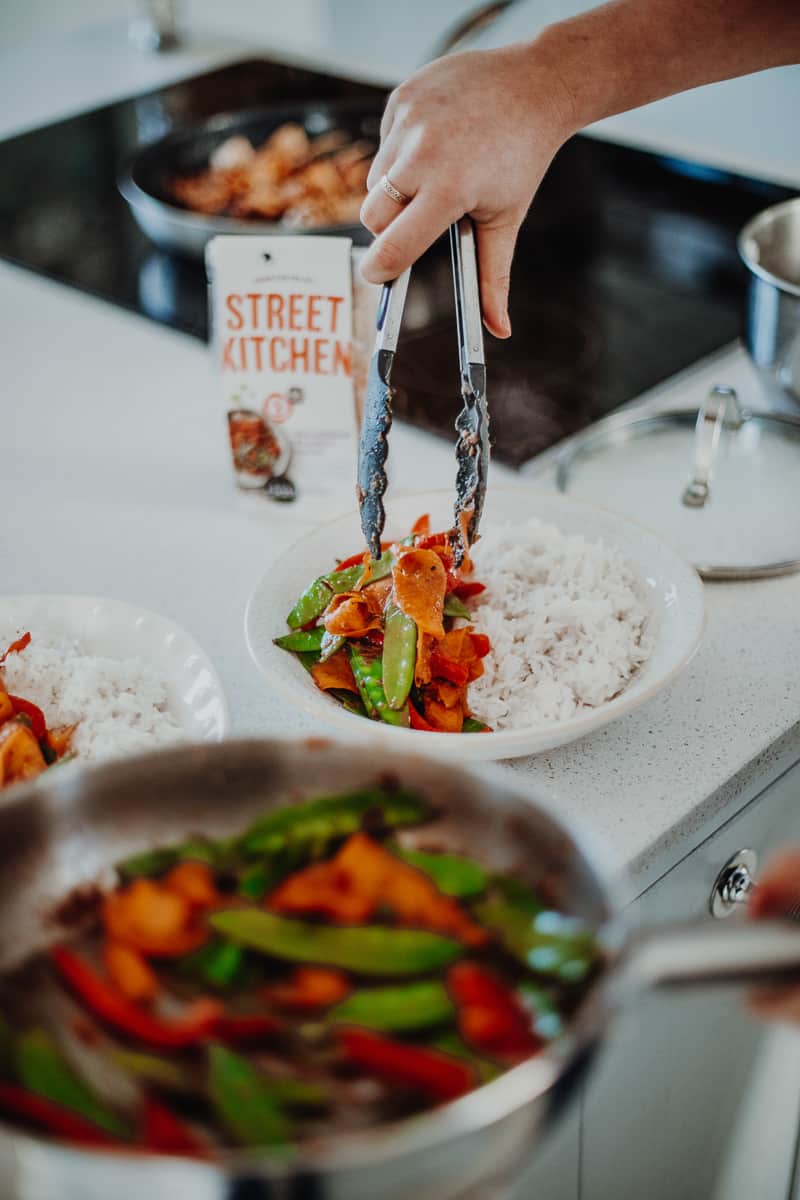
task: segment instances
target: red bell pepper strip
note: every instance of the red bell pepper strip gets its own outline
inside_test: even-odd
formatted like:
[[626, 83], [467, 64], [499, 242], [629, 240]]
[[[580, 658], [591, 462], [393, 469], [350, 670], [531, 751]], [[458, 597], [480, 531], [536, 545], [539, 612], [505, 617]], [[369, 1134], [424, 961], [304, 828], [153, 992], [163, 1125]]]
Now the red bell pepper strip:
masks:
[[392, 1082], [417, 1089], [436, 1101], [443, 1102], [455, 1099], [470, 1091], [476, 1085], [476, 1078], [470, 1065], [441, 1052], [395, 1041], [362, 1029], [350, 1028], [341, 1031], [340, 1040], [348, 1059], [368, 1072]]
[[32, 732], [37, 741], [43, 739], [47, 736], [47, 730], [46, 719], [41, 709], [33, 703], [25, 699], [9, 693], [9, 699], [16, 714], [22, 714], [29, 719]]
[[370, 644], [380, 648], [384, 643], [384, 633], [380, 630], [369, 630], [365, 635], [365, 640], [369, 642]]
[[430, 654], [430, 665], [433, 676], [441, 678], [461, 687], [469, 681], [469, 669], [462, 664], [450, 659], [436, 651]]
[[32, 639], [30, 632], [26, 632], [18, 639], [11, 643], [0, 657], [0, 666], [3, 665], [9, 654], [21, 652], [29, 645]]
[[447, 987], [459, 1010], [458, 1023], [461, 1036], [476, 1049], [507, 1062], [517, 1062], [536, 1053], [544, 1044], [531, 1027], [530, 1017], [511, 989], [487, 969], [473, 962], [461, 962], [454, 965], [447, 974]]
[[457, 597], [463, 600], [479, 595], [484, 592], [486, 588], [486, 584], [476, 581], [457, 581], [452, 590]]
[[363, 562], [366, 551], [362, 551], [346, 558], [339, 562], [334, 569], [335, 573], [341, 571], [351, 568], [360, 564]]
[[237, 1044], [259, 1042], [284, 1030], [284, 1024], [276, 1017], [269, 1014], [254, 1014], [252, 1015], [222, 1015], [217, 1018], [213, 1030], [213, 1035], [223, 1041]]
[[426, 720], [409, 700], [408, 705], [410, 723], [410, 727], [415, 730], [433, 732], [439, 732], [431, 725]]
[[51, 961], [64, 982], [72, 989], [97, 1018], [109, 1026], [130, 1037], [160, 1048], [178, 1050], [201, 1043], [215, 1032], [222, 1013], [221, 1007], [216, 1001], [203, 999], [194, 1003], [181, 1020], [166, 1021], [153, 1016], [125, 998], [84, 960], [66, 947], [55, 947], [50, 950]]
[[491, 646], [490, 640], [488, 636], [484, 634], [479, 634], [471, 633], [469, 636], [475, 656], [479, 659], [485, 657], [490, 652]]
[[119, 1147], [122, 1143], [82, 1116], [36, 1093], [14, 1084], [0, 1081], [0, 1110], [11, 1116], [21, 1118], [67, 1141], [87, 1146], [104, 1147]]
[[179, 1118], [163, 1103], [148, 1095], [144, 1100], [142, 1115], [141, 1142], [144, 1148], [152, 1152], [178, 1155], [204, 1159], [210, 1157], [210, 1148]]
[[[352, 555], [339, 562], [334, 569], [334, 572], [342, 571], [353, 567], [363, 563], [368, 552], [365, 550]], [[393, 541], [381, 541], [381, 550], [384, 552], [391, 547]]]

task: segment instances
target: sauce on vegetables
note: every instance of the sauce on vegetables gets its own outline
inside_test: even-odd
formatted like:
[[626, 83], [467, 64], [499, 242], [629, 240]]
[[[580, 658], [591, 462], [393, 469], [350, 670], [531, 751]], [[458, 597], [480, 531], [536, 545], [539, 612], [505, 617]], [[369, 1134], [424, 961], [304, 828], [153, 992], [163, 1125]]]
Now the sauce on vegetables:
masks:
[[233, 1147], [273, 1148], [404, 1118], [456, 1099], [534, 1054], [558, 1037], [600, 962], [595, 941], [575, 920], [553, 911], [518, 879], [493, 874], [476, 860], [425, 844], [425, 825], [436, 812], [422, 795], [389, 783], [360, 791], [328, 795], [266, 813], [236, 838], [217, 841], [201, 836], [143, 852], [118, 864], [113, 888], [85, 893], [67, 939], [0, 980], [0, 1114], [21, 1127], [87, 1148], [120, 1148], [210, 1159]]
[[374, 562], [367, 553], [355, 554], [310, 584], [287, 617], [289, 632], [275, 640], [278, 646], [297, 656], [318, 687], [350, 711], [384, 723], [431, 732], [463, 733], [490, 732], [489, 728], [472, 716], [468, 699], [468, 685], [483, 674], [483, 660], [490, 650], [488, 637], [473, 632], [469, 603], [485, 590], [480, 581], [472, 579], [472, 564], [467, 556], [457, 569], [451, 535], [431, 533], [429, 517], [420, 517], [404, 542], [384, 544], [381, 558]]

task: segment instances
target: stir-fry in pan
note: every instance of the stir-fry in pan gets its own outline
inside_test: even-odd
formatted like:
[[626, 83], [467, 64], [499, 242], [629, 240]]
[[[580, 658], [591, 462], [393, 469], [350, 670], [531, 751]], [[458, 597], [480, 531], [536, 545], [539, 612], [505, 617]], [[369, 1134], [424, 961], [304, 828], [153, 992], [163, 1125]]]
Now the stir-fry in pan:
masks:
[[419, 793], [389, 783], [361, 791], [328, 795], [268, 812], [237, 837], [223, 842], [201, 837], [154, 848], [118, 864], [116, 886], [70, 898], [81, 923], [75, 939], [37, 957], [0, 982], [0, 1111], [25, 1127], [76, 1145], [212, 1157], [226, 1147], [277, 1147], [337, 1131], [361, 1129], [455, 1099], [544, 1048], [559, 1033], [600, 963], [595, 941], [577, 922], [551, 910], [516, 878], [491, 874], [473, 859], [425, 847], [424, 826], [435, 810]]
[[471, 628], [469, 601], [485, 589], [473, 576], [468, 558], [456, 569], [451, 538], [448, 533], [431, 533], [428, 516], [418, 519], [409, 536], [400, 543], [386, 543], [377, 562], [362, 552], [340, 562], [333, 571], [316, 579], [298, 600], [286, 620], [291, 631], [275, 640], [278, 646], [295, 654], [309, 671], [316, 685], [352, 712], [393, 725], [433, 732], [488, 732], [488, 727], [470, 715], [468, 686], [483, 673], [482, 659], [490, 652], [489, 639]]
[[295, 226], [308, 227], [356, 223], [366, 191], [366, 181], [374, 145], [363, 140], [350, 141], [344, 131], [334, 130], [311, 140], [302, 125], [289, 123], [279, 127], [263, 145], [256, 147], [243, 135], [231, 136], [214, 151], [207, 169], [195, 174], [173, 176], [166, 189], [179, 204], [198, 213], [283, 222]]

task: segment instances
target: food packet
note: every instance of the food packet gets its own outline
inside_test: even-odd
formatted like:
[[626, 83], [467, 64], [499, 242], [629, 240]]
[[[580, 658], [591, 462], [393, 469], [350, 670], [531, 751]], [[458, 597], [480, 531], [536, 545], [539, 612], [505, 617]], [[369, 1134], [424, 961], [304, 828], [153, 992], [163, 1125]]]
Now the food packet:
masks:
[[294, 502], [298, 516], [316, 521], [353, 506], [357, 455], [357, 425], [353, 387], [353, 331], [350, 239], [340, 237], [243, 235], [214, 237], [206, 249], [213, 358], [220, 382], [235, 482], [242, 488], [259, 490], [270, 500]]

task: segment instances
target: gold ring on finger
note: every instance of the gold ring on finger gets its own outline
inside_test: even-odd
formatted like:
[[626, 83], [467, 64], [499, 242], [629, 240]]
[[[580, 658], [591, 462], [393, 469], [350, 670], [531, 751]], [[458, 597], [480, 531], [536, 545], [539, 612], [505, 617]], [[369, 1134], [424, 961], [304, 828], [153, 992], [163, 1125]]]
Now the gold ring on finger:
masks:
[[379, 185], [386, 195], [397, 204], [404, 206], [410, 202], [411, 197], [405, 194], [393, 185], [386, 174], [381, 177]]

